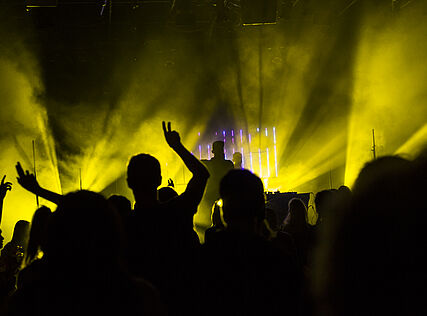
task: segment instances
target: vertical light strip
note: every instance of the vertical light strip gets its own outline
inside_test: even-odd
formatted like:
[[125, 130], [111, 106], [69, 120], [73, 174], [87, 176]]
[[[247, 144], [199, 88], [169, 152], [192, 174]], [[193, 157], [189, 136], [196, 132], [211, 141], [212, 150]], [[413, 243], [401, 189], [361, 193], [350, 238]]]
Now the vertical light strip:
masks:
[[265, 136], [268, 136], [268, 128], [265, 128]]
[[241, 129], [240, 131], [240, 136], [241, 144], [243, 144], [243, 133]]
[[208, 150], [208, 159], [211, 159], [211, 152], [210, 145], [207, 146]]
[[266, 149], [267, 159], [267, 176], [269, 179], [270, 175], [270, 167], [269, 152], [269, 148]]
[[251, 143], [251, 134], [248, 134], [249, 142], [249, 148], [250, 164], [251, 170], [253, 173], [253, 159], [251, 149], [250, 147]]
[[199, 145], [199, 153], [200, 161], [202, 158], [202, 147], [203, 146]]
[[262, 168], [262, 161], [261, 154], [261, 150], [262, 149], [258, 148], [259, 162], [259, 169], [260, 167], [259, 175], [261, 179], [262, 177], [262, 173], [263, 175]]
[[276, 140], [276, 130], [274, 126], [273, 128], [273, 136], [274, 148], [274, 152], [275, 168], [275, 174], [277, 178], [278, 176], [278, 172], [277, 161], [277, 157]]

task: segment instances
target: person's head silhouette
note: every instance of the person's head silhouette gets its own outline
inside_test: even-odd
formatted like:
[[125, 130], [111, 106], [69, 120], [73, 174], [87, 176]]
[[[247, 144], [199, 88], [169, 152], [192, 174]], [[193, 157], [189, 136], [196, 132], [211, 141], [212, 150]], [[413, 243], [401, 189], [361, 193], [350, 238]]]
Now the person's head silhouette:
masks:
[[26, 246], [26, 243], [28, 238], [30, 227], [30, 223], [27, 221], [23, 220], [19, 220], [15, 225], [12, 238], [12, 241], [16, 243], [21, 246]]
[[163, 187], [158, 190], [158, 197], [160, 202], [166, 202], [178, 196], [178, 194], [172, 187], [166, 186], [168, 187]]
[[[99, 194], [89, 191], [77, 191], [64, 196], [63, 200], [51, 217], [48, 224], [47, 253], [49, 260], [53, 267], [59, 271], [65, 270], [75, 277], [80, 274], [84, 276], [92, 275], [93, 278], [99, 273], [103, 273], [113, 266], [118, 266], [121, 254], [122, 238], [119, 216], [116, 210], [113, 209], [105, 198]], [[73, 272], [67, 271], [72, 267]]]
[[[144, 195], [148, 195], [152, 196], [152, 200], [157, 200], [157, 189], [160, 185], [162, 181], [160, 164], [158, 160], [154, 157], [148, 154], [139, 154], [132, 157], [129, 162], [127, 169], [127, 182], [130, 189], [134, 192], [135, 198], [138, 204], [138, 199], [139, 195]], [[145, 201], [148, 198], [145, 196]]]
[[235, 169], [240, 169], [244, 168], [242, 166], [242, 154], [239, 152], [235, 152], [232, 159], [234, 164]]
[[212, 146], [212, 152], [216, 158], [224, 158], [225, 154], [224, 153], [224, 142], [222, 141], [215, 141]]
[[124, 219], [128, 216], [130, 215], [132, 208], [131, 201], [124, 196], [118, 195], [114, 194], [116, 195], [111, 195], [108, 199], [108, 201], [112, 207], [114, 207], [118, 212], [122, 219]]
[[288, 206], [288, 214], [284, 222], [285, 226], [287, 226], [298, 229], [304, 229], [307, 224], [307, 209], [304, 203], [301, 199], [295, 198], [293, 198], [289, 201]]
[[250, 224], [256, 222], [262, 222], [265, 217], [265, 201], [263, 184], [261, 179], [247, 170], [241, 170], [235, 169], [228, 172], [221, 181], [220, 186], [220, 195], [223, 201], [223, 214], [225, 222], [230, 226], [245, 224]]

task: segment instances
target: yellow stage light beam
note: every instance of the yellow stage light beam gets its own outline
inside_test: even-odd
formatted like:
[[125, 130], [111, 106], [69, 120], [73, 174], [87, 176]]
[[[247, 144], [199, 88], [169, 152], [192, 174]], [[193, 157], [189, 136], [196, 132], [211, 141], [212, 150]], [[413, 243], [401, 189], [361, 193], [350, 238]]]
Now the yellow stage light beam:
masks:
[[427, 23], [420, 10], [403, 10], [392, 19], [386, 18], [379, 18], [373, 13], [366, 16], [360, 40], [354, 72], [355, 83], [351, 117], [349, 128], [345, 182], [349, 187], [353, 184], [360, 170], [366, 162], [372, 159], [371, 146], [372, 139], [371, 130], [375, 128], [375, 133], [380, 137], [376, 143], [380, 155], [393, 154], [400, 145], [408, 140], [414, 132], [426, 124], [427, 112], [426, 102], [427, 98], [425, 83], [427, 79], [427, 45], [425, 38]]
[[[59, 192], [60, 186], [56, 161], [56, 156], [50, 132], [47, 126], [46, 111], [38, 102], [35, 97], [42, 89], [39, 79], [39, 70], [27, 53], [27, 51], [9, 58], [0, 58], [0, 67], [2, 71], [0, 75], [0, 98], [2, 102], [0, 109], [0, 129], [2, 136], [1, 143], [2, 153], [0, 157], [0, 174], [7, 174], [7, 179], [13, 183], [13, 189], [8, 193], [4, 202], [4, 209], [2, 223], [3, 236], [8, 240], [12, 234], [15, 223], [21, 219], [31, 221], [33, 214], [37, 207], [34, 195], [27, 192], [17, 183], [15, 165], [20, 160], [25, 168], [33, 172], [32, 141], [35, 140], [37, 174], [39, 182], [46, 188]], [[40, 203], [54, 209], [55, 205], [40, 198]]]
[[427, 146], [427, 124], [426, 124], [415, 133], [401, 146], [396, 150], [394, 154], [404, 156], [404, 157], [409, 156], [408, 158], [414, 158], [422, 152], [420, 151], [426, 150]]

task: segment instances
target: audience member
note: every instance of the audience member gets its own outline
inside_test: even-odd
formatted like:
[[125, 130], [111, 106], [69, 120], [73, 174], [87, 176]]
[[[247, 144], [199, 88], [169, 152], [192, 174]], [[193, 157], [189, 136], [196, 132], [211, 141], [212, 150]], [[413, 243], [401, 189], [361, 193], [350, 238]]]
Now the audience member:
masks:
[[283, 227], [283, 231], [289, 234], [293, 239], [296, 245], [298, 261], [302, 267], [306, 267], [308, 263], [308, 259], [313, 243], [313, 239], [311, 230], [309, 228], [307, 221], [307, 209], [304, 203], [301, 199], [294, 198], [289, 201], [288, 206], [288, 214], [284, 221]]
[[224, 230], [225, 226], [222, 218], [221, 211], [222, 200], [217, 200], [214, 204], [212, 208], [212, 213], [211, 217], [212, 225], [205, 232], [205, 236], [204, 241], [207, 242], [207, 240], [214, 238], [216, 233], [221, 231]]
[[60, 314], [71, 315], [107, 315], [132, 314], [138, 311], [142, 315], [163, 315], [163, 310], [156, 292], [152, 286], [144, 281], [131, 278], [124, 268], [121, 258], [121, 245], [122, 239], [119, 215], [110, 206], [106, 199], [98, 194], [88, 191], [80, 191], [65, 195], [61, 200], [56, 211], [52, 214], [49, 222], [46, 247], [46, 266], [39, 280], [17, 291], [10, 300], [8, 311], [8, 315], [56, 315]]
[[217, 233], [215, 238], [204, 244], [203, 248], [201, 265], [209, 267], [208, 271], [213, 272], [205, 277], [205, 285], [198, 300], [201, 305], [201, 314], [208, 315], [228, 314], [233, 315], [271, 315], [284, 312], [288, 315], [296, 315], [299, 291], [297, 283], [297, 270], [291, 259], [260, 236], [265, 216], [265, 205], [263, 185], [262, 180], [247, 170], [231, 170], [220, 182], [220, 194], [223, 201], [223, 216], [227, 225], [224, 231]]
[[172, 130], [170, 122], [167, 127], [163, 121], [163, 129], [166, 142], [176, 152], [193, 175], [183, 194], [162, 203], [159, 201], [157, 188], [161, 183], [161, 175], [160, 164], [156, 158], [147, 154], [140, 154], [132, 157], [128, 165], [127, 181], [134, 194], [136, 202], [135, 209], [128, 223], [129, 256], [132, 272], [147, 279], [160, 289], [163, 298], [168, 304], [170, 313], [188, 313], [192, 305], [191, 299], [190, 284], [195, 263], [195, 257], [199, 241], [193, 229], [193, 217], [202, 198], [209, 174], [205, 166], [184, 147], [177, 132]]
[[43, 206], [36, 210], [33, 216], [30, 228], [30, 232], [24, 259], [25, 268], [20, 271], [18, 275], [17, 286], [18, 289], [25, 286], [29, 286], [41, 278], [42, 271], [45, 265], [45, 259], [42, 258], [46, 251], [48, 222], [52, 212], [48, 207]]
[[[2, 309], [8, 294], [14, 287], [14, 276], [13, 271], [7, 266], [5, 260], [0, 258], [0, 312]], [[1, 226], [4, 200], [8, 191], [12, 190], [12, 182], [5, 182], [6, 176], [5, 174], [1, 180], [0, 187], [0, 249], [4, 248], [3, 247], [4, 238], [2, 234]]]
[[[0, 228], [1, 228], [2, 215], [3, 209], [3, 205], [5, 197], [6, 197], [7, 191], [10, 191], [12, 188], [12, 183], [10, 182], [5, 182], [6, 175], [4, 175], [1, 181], [0, 186]], [[1, 233], [2, 232], [1, 229], [0, 230], [0, 250], [3, 246], [3, 242], [4, 238]]]
[[178, 196], [178, 194], [172, 187], [168, 186], [164, 187], [163, 187], [158, 190], [158, 198], [161, 203], [166, 202]]
[[130, 215], [132, 210], [131, 202], [125, 196], [119, 195], [111, 195], [108, 199], [108, 201], [113, 208], [118, 212], [123, 222], [125, 222]]
[[28, 238], [29, 222], [20, 219], [15, 225], [11, 241], [5, 245], [1, 252], [0, 259], [0, 286], [1, 284], [0, 293], [0, 300], [3, 300], [12, 294], [16, 289], [17, 276], [23, 262], [26, 244]]
[[425, 272], [426, 255], [425, 222], [427, 218], [427, 209], [422, 198], [427, 186], [427, 159], [421, 158], [413, 162], [394, 156], [380, 158], [367, 164], [360, 173], [353, 188], [353, 193], [347, 208], [343, 209], [343, 203], [338, 203], [333, 206], [338, 210], [333, 218], [328, 219], [323, 228], [317, 253], [315, 287], [318, 304], [318, 315], [427, 315], [427, 309], [424, 303], [427, 293], [426, 288], [427, 276]]

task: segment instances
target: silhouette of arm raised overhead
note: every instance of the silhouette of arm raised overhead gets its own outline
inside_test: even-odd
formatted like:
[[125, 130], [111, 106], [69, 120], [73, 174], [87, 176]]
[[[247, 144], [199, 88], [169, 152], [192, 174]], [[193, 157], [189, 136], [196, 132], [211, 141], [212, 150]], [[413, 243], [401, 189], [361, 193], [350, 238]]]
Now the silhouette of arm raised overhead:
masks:
[[206, 186], [207, 181], [209, 177], [209, 173], [206, 167], [193, 155], [187, 150], [181, 142], [178, 132], [171, 130], [171, 124], [169, 121], [166, 129], [166, 124], [163, 120], [162, 124], [165, 138], [168, 144], [180, 157], [186, 166], [193, 175], [187, 186], [185, 192], [181, 196], [189, 206], [193, 207], [197, 207], [201, 200]]
[[17, 181], [23, 188], [32, 193], [43, 198], [56, 204], [59, 204], [63, 197], [62, 195], [53, 192], [43, 188], [40, 186], [34, 175], [27, 170], [26, 169], [25, 173], [20, 163], [21, 162], [17, 162], [16, 169], [18, 174]]
[[1, 225], [2, 218], [3, 202], [6, 195], [7, 191], [10, 191], [12, 188], [12, 183], [10, 182], [5, 182], [6, 175], [4, 175], [1, 181], [0, 188], [0, 223]]

